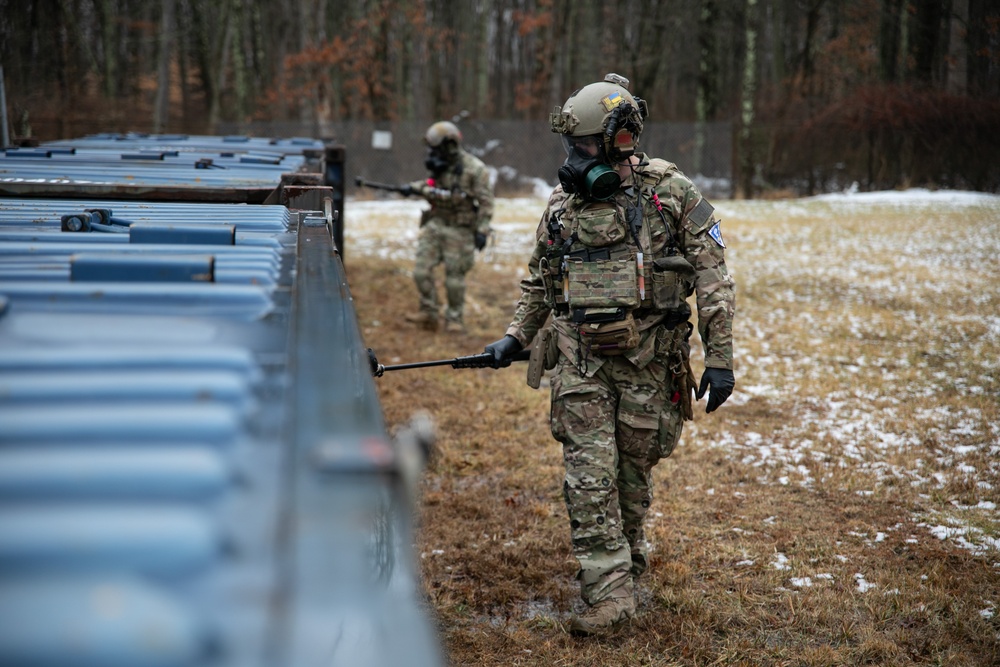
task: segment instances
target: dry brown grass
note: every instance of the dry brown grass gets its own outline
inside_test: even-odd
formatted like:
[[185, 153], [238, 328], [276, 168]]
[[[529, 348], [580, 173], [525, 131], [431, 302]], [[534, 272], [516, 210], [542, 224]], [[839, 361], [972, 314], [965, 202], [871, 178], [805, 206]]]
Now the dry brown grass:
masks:
[[[377, 382], [387, 422], [394, 429], [420, 408], [432, 412], [438, 425], [438, 449], [425, 474], [416, 549], [425, 593], [452, 665], [930, 665], [979, 666], [1000, 664], [1000, 519], [1000, 399], [1000, 291], [992, 265], [1000, 246], [1000, 206], [960, 211], [841, 208], [823, 203], [749, 202], [722, 206], [731, 266], [739, 284], [737, 394], [713, 416], [699, 410], [674, 455], [656, 468], [656, 495], [646, 531], [654, 549], [651, 568], [641, 582], [641, 613], [635, 620], [607, 639], [576, 639], [561, 626], [579, 603], [561, 493], [561, 451], [547, 430], [548, 392], [528, 389], [521, 364], [501, 371], [436, 368], [388, 373]], [[517, 296], [517, 271], [527, 258], [527, 235], [541, 206], [524, 214], [500, 209], [498, 219], [525, 217], [505, 241], [523, 246], [523, 253], [494, 253], [470, 273], [468, 334], [422, 333], [400, 320], [417, 300], [405, 255], [383, 260], [350, 245], [362, 230], [348, 233], [348, 272], [365, 338], [385, 364], [472, 354], [503, 334]], [[389, 221], [365, 220], [384, 231]]]

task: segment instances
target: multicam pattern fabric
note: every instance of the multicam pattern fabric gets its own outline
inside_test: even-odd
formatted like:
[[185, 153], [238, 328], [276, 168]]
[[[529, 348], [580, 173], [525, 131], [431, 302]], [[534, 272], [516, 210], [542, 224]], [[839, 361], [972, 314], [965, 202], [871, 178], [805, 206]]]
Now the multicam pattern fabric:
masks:
[[[527, 347], [551, 313], [560, 356], [551, 385], [551, 431], [563, 447], [565, 467], [564, 495], [570, 519], [573, 550], [579, 564], [582, 597], [591, 604], [607, 599], [642, 573], [647, 565], [643, 520], [652, 500], [650, 472], [659, 459], [669, 456], [679, 440], [693, 382], [688, 371], [690, 323], [684, 322], [668, 329], [665, 312], [657, 308], [649, 294], [635, 311], [641, 342], [621, 356], [603, 356], [587, 349], [567, 307], [560, 305], [561, 286], [553, 278], [554, 261], [549, 256], [550, 224], [556, 217], [561, 224], [558, 234], [569, 252], [580, 251], [578, 225], [590, 205], [555, 188], [538, 228], [536, 246], [529, 263], [530, 275], [521, 282], [521, 296], [512, 322], [506, 332]], [[638, 233], [641, 249], [636, 247], [632, 233], [607, 249], [612, 257], [644, 252], [644, 277], [656, 259], [670, 255], [672, 247], [694, 267], [693, 289], [707, 367], [733, 368], [732, 324], [735, 300], [734, 283], [726, 267], [722, 248], [707, 232], [716, 222], [713, 211], [690, 180], [671, 163], [642, 159], [635, 181], [625, 185], [612, 204], [618, 210], [614, 220], [628, 220], [628, 210], [641, 190], [641, 228]]]
[[567, 280], [568, 302], [571, 307], [612, 307], [616, 306], [633, 307], [638, 306], [638, 294], [635, 262], [631, 260], [602, 260], [591, 262], [572, 260], [567, 263]]
[[438, 220], [442, 225], [463, 227], [482, 233], [489, 233], [494, 209], [494, 197], [487, 168], [483, 162], [462, 149], [458, 163], [434, 179], [432, 185], [426, 180], [415, 181], [409, 184], [415, 193], [426, 198], [431, 206], [427, 216], [427, 222]]
[[647, 547], [642, 524], [652, 501], [651, 470], [657, 461], [671, 453], [681, 432], [680, 402], [672, 400], [677, 391], [666, 357], [660, 357], [639, 370], [623, 357], [611, 357], [590, 377], [583, 375], [571, 360], [561, 359], [552, 382], [551, 431], [562, 444], [565, 464], [564, 497], [569, 514], [573, 552], [580, 565], [581, 595], [591, 605], [612, 595], [617, 587], [628, 585], [647, 568]]
[[446, 321], [462, 322], [464, 309], [465, 276], [475, 263], [475, 233], [489, 234], [494, 207], [494, 197], [487, 168], [481, 160], [462, 150], [458, 163], [435, 179], [432, 185], [426, 181], [416, 181], [409, 184], [415, 193], [425, 197], [431, 206], [423, 215], [416, 256], [414, 278], [420, 297], [420, 311], [437, 318], [438, 314], [437, 291], [434, 284], [433, 271], [438, 264], [445, 264], [445, 285], [448, 304], [445, 313]]
[[444, 283], [447, 302], [445, 317], [446, 321], [462, 322], [466, 287], [465, 276], [473, 266], [475, 253], [474, 238], [467, 228], [446, 225], [434, 218], [423, 225], [418, 240], [414, 271], [414, 278], [420, 297], [420, 310], [437, 316], [439, 310], [437, 290], [435, 286], [433, 270], [438, 264], [444, 264]]

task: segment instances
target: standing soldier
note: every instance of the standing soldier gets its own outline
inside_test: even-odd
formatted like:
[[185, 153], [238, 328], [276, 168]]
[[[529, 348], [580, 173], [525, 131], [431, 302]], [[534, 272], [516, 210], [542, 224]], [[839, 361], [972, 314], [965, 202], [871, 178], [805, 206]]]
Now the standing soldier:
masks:
[[514, 317], [503, 338], [487, 346], [497, 368], [508, 365], [511, 357], [539, 336], [536, 349], [546, 352], [545, 366], [556, 369], [551, 384], [551, 431], [563, 447], [565, 467], [564, 494], [586, 612], [572, 618], [569, 629], [575, 634], [597, 634], [635, 615], [634, 582], [648, 566], [643, 520], [652, 500], [651, 469], [661, 459], [670, 455], [679, 439], [683, 421], [693, 419], [691, 396], [696, 387], [689, 364], [690, 308], [686, 299], [695, 292], [706, 368], [696, 393], [698, 400], [710, 389], [706, 412], [712, 412], [728, 399], [734, 387], [732, 330], [735, 285], [724, 263], [724, 241], [712, 206], [676, 165], [635, 151], [647, 112], [646, 103], [628, 92], [628, 79], [612, 74], [577, 91], [550, 116], [552, 130], [560, 134], [567, 156], [537, 231], [537, 241]]
[[416, 181], [405, 186], [404, 194], [414, 194], [424, 197], [432, 206], [422, 214], [414, 274], [414, 279], [420, 295], [419, 312], [405, 316], [407, 320], [431, 330], [437, 330], [439, 314], [438, 298], [432, 270], [438, 265], [444, 263], [447, 302], [445, 331], [459, 333], [465, 331], [463, 319], [465, 286], [465, 276], [473, 267], [475, 251], [483, 249], [487, 244], [494, 205], [494, 200], [488, 172], [483, 162], [463, 149], [461, 132], [452, 122], [440, 121], [430, 126], [425, 135], [428, 153], [425, 163], [431, 175], [426, 181]]

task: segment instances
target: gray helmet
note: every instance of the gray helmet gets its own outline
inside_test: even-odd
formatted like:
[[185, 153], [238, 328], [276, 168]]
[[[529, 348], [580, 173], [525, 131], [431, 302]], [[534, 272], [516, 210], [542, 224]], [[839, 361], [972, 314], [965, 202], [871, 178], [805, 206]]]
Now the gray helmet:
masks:
[[629, 80], [619, 75], [610, 72], [603, 81], [590, 84], [574, 92], [561, 107], [556, 107], [550, 117], [551, 131], [564, 135], [564, 138], [599, 136], [608, 155], [627, 155], [634, 151], [643, 127], [643, 119], [648, 115], [645, 101], [632, 95], [628, 90]]
[[456, 125], [448, 121], [440, 121], [431, 125], [427, 130], [425, 134], [425, 142], [429, 147], [436, 148], [446, 141], [451, 141], [460, 146], [462, 141], [462, 136], [461, 132]]

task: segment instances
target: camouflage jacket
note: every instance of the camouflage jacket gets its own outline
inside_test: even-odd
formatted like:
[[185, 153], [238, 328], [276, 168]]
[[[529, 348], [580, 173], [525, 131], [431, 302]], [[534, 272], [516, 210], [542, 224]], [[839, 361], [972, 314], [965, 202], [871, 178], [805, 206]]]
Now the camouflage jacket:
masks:
[[[593, 247], [608, 249], [600, 254], [624, 265], [635, 260], [640, 247], [643, 254], [643, 276], [646, 292], [633, 310], [642, 338], [638, 346], [624, 355], [641, 368], [655, 355], [654, 328], [667, 317], [662, 303], [652, 303], [654, 265], [668, 264], [683, 257], [692, 268], [687, 271], [688, 280], [678, 296], [684, 301], [693, 292], [696, 296], [699, 330], [704, 346], [706, 367], [733, 369], [732, 323], [735, 309], [735, 286], [725, 264], [723, 238], [712, 207], [701, 195], [696, 186], [672, 163], [639, 155], [635, 182], [627, 181], [611, 202], [586, 202], [555, 187], [537, 229], [535, 249], [529, 262], [529, 275], [521, 283], [521, 296], [513, 319], [506, 333], [528, 346], [551, 312], [561, 351], [569, 358], [579, 358], [580, 336], [575, 334], [568, 307], [560, 303], [561, 287], [551, 276], [557, 272], [558, 257], [553, 259], [553, 248], [561, 246], [570, 257], [593, 252]], [[599, 229], [588, 228], [589, 222], [602, 216], [612, 222]], [[634, 209], [637, 195], [642, 216], [631, 216], [636, 225], [628, 225], [630, 207]], [[600, 357], [586, 360], [589, 375], [602, 365]]]
[[437, 177], [410, 183], [413, 192], [425, 198], [431, 205], [431, 209], [423, 215], [425, 220], [437, 219], [447, 225], [467, 227], [484, 234], [489, 232], [494, 208], [494, 197], [488, 170], [483, 162], [464, 150], [461, 149], [459, 161]]

